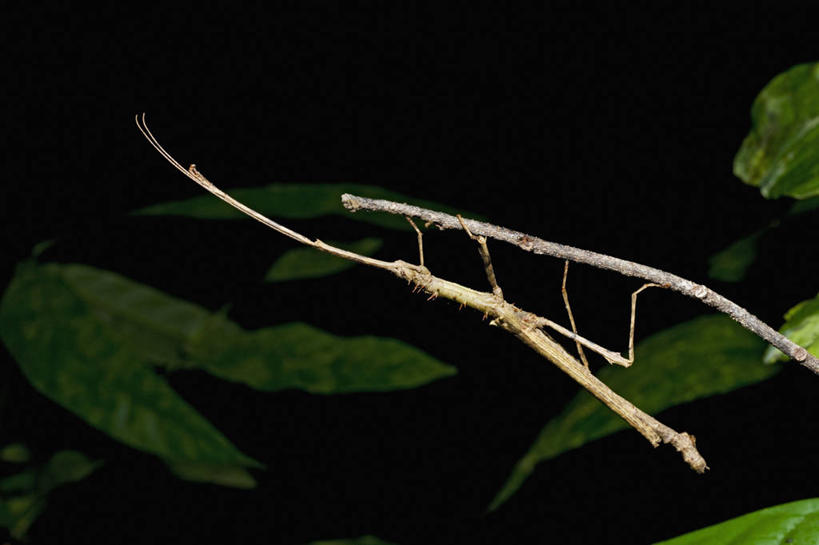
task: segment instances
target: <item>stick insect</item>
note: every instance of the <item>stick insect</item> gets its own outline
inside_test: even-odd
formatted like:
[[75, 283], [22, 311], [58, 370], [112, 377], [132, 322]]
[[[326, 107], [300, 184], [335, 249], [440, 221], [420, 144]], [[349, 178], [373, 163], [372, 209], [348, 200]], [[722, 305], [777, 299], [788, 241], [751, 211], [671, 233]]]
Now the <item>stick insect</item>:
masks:
[[[424, 263], [422, 234], [409, 215], [405, 216], [417, 233], [420, 264], [416, 265], [399, 260], [389, 262], [361, 255], [329, 245], [317, 239], [313, 240], [274, 221], [232, 198], [209, 181], [193, 164], [186, 169], [162, 147], [147, 126], [144, 115], [136, 117], [137, 126], [148, 141], [165, 159], [186, 176], [225, 202], [274, 230], [302, 244], [351, 261], [386, 270], [414, 285], [414, 290], [427, 292], [430, 299], [442, 297], [475, 309], [492, 318], [490, 324], [510, 332], [525, 344], [557, 366], [610, 408], [644, 436], [654, 447], [664, 442], [673, 445], [692, 469], [700, 473], [707, 469], [707, 464], [697, 450], [693, 436], [673, 430], [639, 409], [599, 380], [590, 370], [582, 346], [598, 353], [611, 363], [628, 367], [634, 360], [633, 338], [637, 295], [649, 287], [662, 285], [654, 283], [645, 285], [632, 294], [628, 358], [604, 348], [578, 335], [566, 288], [568, 265], [564, 266], [562, 293], [571, 324], [571, 330], [535, 314], [521, 309], [506, 301], [495, 276], [485, 237], [474, 235], [467, 225], [471, 220], [458, 219], [470, 239], [476, 240], [492, 292], [482, 292], [433, 275]], [[582, 364], [542, 330], [545, 326], [574, 340], [583, 360]], [[342, 195], [343, 200], [356, 199], [350, 195]]]
[[[373, 264], [371, 259], [312, 240], [266, 217], [226, 194], [211, 182], [192, 164], [186, 169], [160, 144], [148, 127], [144, 114], [135, 116], [137, 127], [150, 144], [175, 168], [192, 180], [228, 204], [278, 232], [303, 244], [349, 259], [354, 255], [365, 260], [353, 259], [368, 264]], [[628, 345], [628, 358], [619, 353], [605, 348], [578, 334], [575, 320], [568, 297], [567, 284], [569, 261], [565, 260], [561, 289], [564, 304], [571, 326], [570, 330], [553, 321], [541, 316], [532, 324], [538, 327], [547, 327], [574, 341], [581, 360], [585, 368], [589, 370], [589, 364], [583, 347], [601, 355], [608, 363], [629, 367], [634, 363], [634, 340], [637, 296], [643, 291], [651, 287], [668, 287], [657, 283], [647, 283], [632, 293]], [[463, 229], [469, 238], [476, 242], [488, 281], [495, 295], [502, 299], [502, 291], [497, 282], [487, 244], [486, 237], [473, 235], [461, 216], [456, 215]], [[410, 217], [405, 217], [417, 234], [420, 266], [424, 268], [423, 234]]]

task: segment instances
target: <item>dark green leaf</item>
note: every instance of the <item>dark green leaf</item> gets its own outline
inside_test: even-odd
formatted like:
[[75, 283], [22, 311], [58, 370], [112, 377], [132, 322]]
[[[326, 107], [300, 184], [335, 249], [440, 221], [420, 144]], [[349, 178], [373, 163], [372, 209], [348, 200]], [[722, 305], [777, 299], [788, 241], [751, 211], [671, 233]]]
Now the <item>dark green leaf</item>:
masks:
[[746, 183], [759, 187], [764, 197], [773, 198], [785, 195], [800, 199], [819, 195], [819, 63], [810, 63], [795, 66], [771, 80], [756, 98], [751, 110], [752, 128], [734, 159], [734, 173]]
[[748, 268], [753, 262], [756, 257], [757, 251], [757, 241], [762, 232], [758, 232], [738, 240], [723, 250], [714, 255], [709, 258], [709, 269], [708, 273], [709, 277], [726, 282], [740, 282], [745, 276]]
[[119, 339], [110, 329], [111, 315], [104, 307], [89, 305], [67, 279], [72, 269], [57, 265], [39, 265], [28, 262], [20, 265], [0, 304], [0, 334], [28, 379], [40, 392], [113, 437], [131, 446], [171, 460], [228, 465], [260, 466], [257, 462], [239, 452], [226, 438], [173, 391], [164, 380], [143, 364], [146, 358]]
[[390, 542], [384, 541], [372, 535], [366, 535], [357, 538], [313, 541], [306, 545], [395, 545]]
[[18, 540], [22, 540], [30, 527], [44, 509], [46, 504], [46, 498], [38, 494], [28, 494], [11, 498], [4, 501], [4, 509], [9, 520], [8, 526], [11, 537]]
[[79, 298], [108, 326], [111, 333], [150, 363], [172, 368], [185, 366], [184, 353], [184, 344], [213, 317], [213, 313], [199, 306], [180, 299], [171, 297], [160, 291], [111, 272], [77, 264], [49, 266], [56, 270], [75, 295]]
[[137, 354], [141, 360], [171, 368], [199, 368], [226, 379], [245, 383], [253, 387], [269, 391], [298, 388], [317, 393], [333, 393], [357, 391], [383, 391], [415, 387], [455, 373], [455, 369], [410, 346], [393, 339], [370, 337], [347, 338], [337, 337], [303, 324], [290, 324], [253, 331], [245, 331], [219, 311], [215, 313], [110, 272], [81, 265], [49, 265], [98, 319], [108, 326], [107, 330], [132, 354]]
[[69, 450], [65, 450], [56, 453], [50, 460], [43, 469], [40, 484], [41, 489], [46, 492], [61, 485], [82, 480], [89, 475], [103, 463], [100, 461], [92, 461], [80, 452]]
[[[286, 252], [280, 257], [266, 273], [265, 280], [271, 282], [308, 278], [316, 278], [338, 273], [353, 267], [356, 263], [314, 249], [305, 247], [293, 249]], [[382, 240], [377, 238], [367, 238], [351, 243], [345, 243], [326, 241], [328, 244], [363, 255], [372, 256], [382, 245]]]
[[23, 463], [29, 460], [30, 456], [29, 450], [22, 444], [16, 443], [8, 445], [0, 450], [0, 461], [12, 463]]
[[256, 487], [256, 482], [250, 473], [240, 466], [220, 466], [208, 464], [182, 463], [169, 463], [169, 469], [179, 477], [186, 480], [198, 482], [206, 482], [229, 487], [245, 489], [250, 489]]
[[812, 197], [807, 199], [796, 201], [791, 207], [788, 213], [790, 215], [796, 215], [806, 213], [814, 210], [819, 209], [819, 197]]
[[243, 331], [230, 322], [213, 320], [200, 333], [189, 347], [195, 359], [210, 373], [225, 379], [244, 383], [254, 388], [267, 391], [296, 388], [315, 393], [336, 393], [370, 391], [386, 391], [416, 387], [437, 379], [455, 374], [456, 370], [419, 350], [398, 340], [368, 336], [344, 338], [332, 335], [303, 323], [291, 323], [249, 332]]
[[[402, 217], [390, 214], [361, 211], [353, 214], [342, 206], [340, 197], [345, 192], [365, 197], [403, 202], [452, 214], [459, 213], [468, 218], [484, 219], [479, 215], [432, 202], [413, 198], [375, 186], [356, 184], [274, 184], [265, 187], [257, 188], [233, 189], [229, 191], [231, 196], [262, 214], [274, 218], [305, 219], [334, 214], [394, 229], [411, 230], [410, 224]], [[247, 218], [244, 214], [208, 193], [190, 199], [153, 205], [133, 212], [140, 215], [175, 215], [205, 219], [232, 219]]]
[[[780, 332], [794, 342], [805, 348], [815, 356], [819, 356], [819, 294], [815, 298], [804, 301], [790, 309], [785, 316], [786, 321]], [[778, 361], [786, 361], [790, 359], [776, 348], [769, 346], [766, 350], [763, 359], [765, 363], [772, 363]]]
[[0, 500], [0, 527], [10, 528], [14, 522], [14, 516], [12, 512], [6, 504], [1, 498]]
[[45, 507], [48, 494], [54, 489], [61, 485], [82, 480], [95, 470], [102, 463], [92, 461], [80, 452], [67, 450], [55, 453], [47, 464], [40, 468], [31, 468], [0, 480], [0, 491], [7, 499], [0, 502], [0, 526], [8, 527], [12, 536], [16, 539], [22, 539], [28, 529]]
[[659, 543], [654, 545], [814, 545], [819, 543], [819, 497], [780, 505], [760, 510]]
[[4, 494], [27, 492], [33, 491], [37, 485], [38, 471], [34, 469], [27, 469], [18, 473], [0, 479], [0, 492]]
[[9, 493], [29, 492], [35, 490], [39, 493], [46, 494], [60, 485], [81, 480], [86, 477], [103, 463], [99, 461], [92, 461], [83, 454], [76, 451], [66, 450], [57, 452], [44, 467], [37, 469], [28, 469], [0, 480], [0, 492]]
[[[655, 414], [669, 407], [700, 398], [729, 391], [767, 379], [777, 372], [777, 368], [760, 364], [760, 358], [765, 346], [764, 342], [729, 318], [721, 315], [701, 317], [678, 325], [649, 337], [637, 346], [634, 366], [628, 369], [612, 366], [603, 368], [597, 376], [615, 391], [649, 414]], [[565, 408], [563, 412], [546, 425], [529, 451], [516, 465], [506, 483], [491, 504], [490, 509], [496, 509], [519, 488], [538, 463], [627, 427], [623, 420], [584, 390], [579, 393]]]
[[54, 245], [56, 241], [52, 239], [53, 240], [48, 240], [42, 241], [38, 243], [33, 247], [31, 255], [36, 258], [42, 254], [49, 248]]

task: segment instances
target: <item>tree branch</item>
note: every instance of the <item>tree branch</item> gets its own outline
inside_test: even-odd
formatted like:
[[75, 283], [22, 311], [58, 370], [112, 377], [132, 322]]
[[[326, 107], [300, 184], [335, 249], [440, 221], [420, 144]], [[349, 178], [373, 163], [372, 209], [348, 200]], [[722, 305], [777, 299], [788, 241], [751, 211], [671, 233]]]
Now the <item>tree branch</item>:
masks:
[[[769, 326], [747, 310], [705, 286], [661, 270], [618, 258], [549, 241], [488, 223], [464, 219], [464, 223], [471, 233], [510, 243], [524, 250], [590, 265], [599, 268], [615, 271], [626, 276], [641, 278], [650, 282], [659, 284], [701, 301], [727, 315], [814, 373], [819, 374], [819, 360], [809, 352]], [[436, 225], [441, 229], [463, 229], [462, 224], [456, 216], [397, 202], [366, 198], [344, 193], [341, 198], [344, 206], [353, 213], [362, 210], [385, 212], [418, 218]]]

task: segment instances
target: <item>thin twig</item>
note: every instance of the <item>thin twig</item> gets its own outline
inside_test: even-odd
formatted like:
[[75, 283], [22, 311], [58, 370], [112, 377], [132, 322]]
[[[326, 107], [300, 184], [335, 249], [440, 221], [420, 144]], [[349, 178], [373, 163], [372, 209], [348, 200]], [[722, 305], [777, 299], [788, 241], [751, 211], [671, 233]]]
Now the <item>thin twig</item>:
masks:
[[693, 436], [675, 431], [639, 409], [617, 394], [597, 378], [561, 346], [538, 327], [541, 317], [518, 308], [495, 293], [481, 292], [435, 276], [426, 267], [401, 261], [386, 262], [347, 251], [307, 237], [277, 223], [234, 199], [219, 189], [192, 166], [188, 170], [181, 166], [158, 142], [146, 125], [143, 114], [142, 119], [136, 118], [139, 129], [148, 140], [175, 168], [219, 198], [272, 229], [301, 243], [336, 256], [388, 271], [414, 285], [414, 290], [425, 291], [431, 299], [442, 297], [475, 309], [492, 318], [490, 325], [498, 326], [510, 332], [534, 350], [549, 360], [589, 391], [643, 435], [654, 447], [665, 442], [675, 447], [692, 469], [700, 473], [707, 469], [706, 462], [697, 450]]
[[[611, 256], [552, 242], [506, 228], [474, 220], [463, 220], [465, 224], [473, 234], [504, 241], [536, 254], [544, 254], [617, 272], [626, 276], [641, 278], [674, 290], [700, 301], [726, 314], [743, 326], [813, 372], [819, 375], [819, 359], [769, 326], [745, 309], [705, 286], [661, 270]], [[455, 216], [402, 203], [344, 194], [341, 199], [345, 207], [352, 212], [363, 210], [392, 213], [419, 218], [443, 229], [462, 229], [460, 222]]]

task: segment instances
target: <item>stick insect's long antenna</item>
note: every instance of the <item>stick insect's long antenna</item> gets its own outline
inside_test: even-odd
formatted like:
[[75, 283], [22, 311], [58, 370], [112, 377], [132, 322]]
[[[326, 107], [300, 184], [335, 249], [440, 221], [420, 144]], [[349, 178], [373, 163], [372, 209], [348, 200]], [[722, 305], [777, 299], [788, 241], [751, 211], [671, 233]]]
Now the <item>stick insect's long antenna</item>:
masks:
[[228, 204], [278, 232], [301, 243], [311, 246], [317, 246], [314, 241], [272, 220], [234, 199], [218, 188], [196, 169], [193, 163], [187, 170], [161, 146], [148, 127], [143, 113], [140, 117], [139, 113], [135, 117], [137, 126], [148, 141], [167, 161], [186, 176]]
[[146, 114], [142, 113], [141, 118], [138, 113], [135, 117], [136, 125], [140, 131], [147, 140], [169, 163], [186, 176], [201, 185], [204, 185], [186, 169], [167, 152], [159, 143], [148, 127], [146, 121]]

